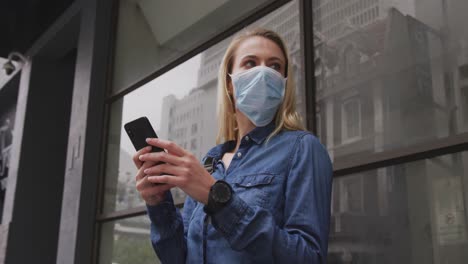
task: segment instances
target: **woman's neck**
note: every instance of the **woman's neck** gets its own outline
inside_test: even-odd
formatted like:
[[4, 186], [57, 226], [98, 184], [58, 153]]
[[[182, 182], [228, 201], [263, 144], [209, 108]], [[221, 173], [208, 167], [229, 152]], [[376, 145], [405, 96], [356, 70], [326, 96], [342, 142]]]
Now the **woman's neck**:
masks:
[[238, 136], [236, 144], [234, 151], [235, 152], [239, 149], [240, 143], [242, 138], [256, 127], [244, 114], [239, 111], [236, 112], [236, 117], [238, 128]]

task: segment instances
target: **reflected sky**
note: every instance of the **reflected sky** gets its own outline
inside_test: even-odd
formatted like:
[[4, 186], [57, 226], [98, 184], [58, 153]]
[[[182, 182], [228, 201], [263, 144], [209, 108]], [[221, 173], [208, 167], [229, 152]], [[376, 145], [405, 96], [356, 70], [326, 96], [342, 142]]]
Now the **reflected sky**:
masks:
[[[162, 102], [165, 96], [172, 94], [179, 100], [186, 95], [196, 86], [198, 77], [198, 71], [200, 67], [201, 59], [201, 55], [198, 55], [178, 66], [159, 77], [149, 82], [128, 95], [124, 97], [123, 113], [122, 124], [147, 114], [147, 116], [157, 133], [162, 129], [155, 126], [161, 123]], [[127, 136], [121, 136], [121, 148], [130, 153], [136, 152]], [[121, 134], [126, 135], [122, 126]]]

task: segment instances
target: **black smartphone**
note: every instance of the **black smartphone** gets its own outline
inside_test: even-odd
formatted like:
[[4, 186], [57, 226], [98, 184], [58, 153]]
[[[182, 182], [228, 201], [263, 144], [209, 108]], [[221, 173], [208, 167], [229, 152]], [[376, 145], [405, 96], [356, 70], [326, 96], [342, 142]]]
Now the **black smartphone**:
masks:
[[[147, 117], [141, 117], [137, 119], [127, 123], [123, 126], [132, 143], [136, 150], [137, 151], [149, 145], [146, 141], [146, 138], [157, 138], [157, 136]], [[152, 147], [152, 152], [157, 152], [164, 151], [163, 149], [153, 146]]]
[[[136, 150], [137, 151], [149, 145], [146, 141], [147, 138], [157, 138], [157, 136], [147, 117], [144, 116], [132, 121], [125, 124], [124, 128], [132, 143]], [[164, 150], [158, 147], [152, 146], [151, 152], [159, 152]], [[162, 185], [165, 183], [156, 183], [156, 185]]]

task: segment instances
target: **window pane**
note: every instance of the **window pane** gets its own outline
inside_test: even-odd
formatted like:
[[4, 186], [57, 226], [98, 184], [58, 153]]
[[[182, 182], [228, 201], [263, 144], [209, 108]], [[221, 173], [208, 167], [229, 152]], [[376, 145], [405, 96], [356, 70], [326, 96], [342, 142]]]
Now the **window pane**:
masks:
[[114, 92], [124, 89], [171, 62], [193, 48], [237, 22], [255, 9], [274, 0], [222, 0], [186, 1], [140, 0], [142, 1], [120, 0], [119, 15], [116, 44], [113, 87]]
[[[13, 102], [0, 106], [0, 224], [1, 224], [6, 191], [10, 161], [12, 138], [13, 140], [13, 130], [15, 118], [15, 114], [16, 108]], [[5, 98], [0, 98], [1, 99], [7, 99]]]
[[333, 187], [332, 210], [328, 263], [333, 264], [337, 263], [388, 264], [399, 263], [403, 264], [440, 263], [463, 264], [468, 258], [468, 214], [466, 210], [468, 201], [468, 152], [464, 152], [411, 163], [364, 172], [334, 179]]
[[[8, 180], [9, 169], [10, 167], [14, 125], [16, 113], [16, 105], [18, 94], [21, 72], [18, 72], [9, 76], [3, 75], [3, 70], [0, 74], [0, 152], [0, 225], [2, 220], [5, 197]], [[4, 58], [0, 58], [0, 65], [6, 62]], [[19, 66], [15, 63], [14, 63], [17, 67]]]
[[[335, 5], [336, 0], [313, 0], [314, 24], [314, 42], [316, 58], [317, 101], [320, 116], [321, 140], [327, 147], [336, 164], [347, 159], [352, 155], [371, 155], [376, 152], [386, 151], [460, 134], [468, 131], [468, 91], [468, 29], [465, 25], [465, 15], [468, 11], [468, 1], [462, 0], [404, 1], [345, 1], [340, 5]], [[351, 96], [357, 100], [359, 107], [350, 101]], [[343, 17], [334, 15], [345, 9]]]
[[101, 232], [100, 251], [99, 264], [132, 264], [136, 263], [143, 264], [151, 264], [160, 263], [156, 255], [153, 250], [150, 239], [150, 219], [145, 215], [139, 217], [131, 218], [105, 223], [101, 227]]
[[[107, 156], [104, 213], [111, 212], [117, 210], [122, 210], [144, 204], [135, 188], [135, 180], [136, 170], [131, 159], [135, 151], [123, 129], [125, 123], [142, 116], [147, 116], [160, 138], [172, 140], [184, 148], [192, 152], [200, 161], [211, 147], [215, 146], [217, 132], [216, 113], [217, 105], [217, 74], [222, 57], [231, 39], [230, 37], [156, 79], [148, 83], [112, 104], [107, 151]], [[296, 95], [299, 112], [304, 116], [305, 110], [301, 51], [300, 46], [299, 12], [298, 1], [292, 1], [249, 27], [266, 27], [277, 31], [285, 40], [289, 48], [291, 59], [290, 65], [293, 69], [297, 86]], [[185, 195], [179, 191], [174, 191], [178, 202], [183, 203]]]

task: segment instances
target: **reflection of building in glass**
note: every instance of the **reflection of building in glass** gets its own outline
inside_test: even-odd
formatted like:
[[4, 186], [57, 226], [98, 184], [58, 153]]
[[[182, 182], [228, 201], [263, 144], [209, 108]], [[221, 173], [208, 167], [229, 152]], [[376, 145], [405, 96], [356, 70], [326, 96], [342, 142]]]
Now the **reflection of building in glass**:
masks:
[[[201, 54], [201, 65], [198, 74], [198, 80], [197, 87], [193, 89], [190, 93], [183, 98], [179, 99], [172, 95], [166, 96], [163, 102], [163, 109], [161, 121], [161, 127], [166, 129], [160, 131], [161, 137], [165, 137], [176, 142], [188, 150], [195, 154], [198, 158], [202, 158], [210, 148], [214, 146], [217, 133], [216, 111], [217, 95], [217, 75], [224, 53], [232, 38], [229, 38], [212, 47], [208, 50]], [[305, 111], [305, 105], [303, 93], [302, 74], [302, 63], [300, 55], [299, 15], [298, 1], [294, 2], [268, 16], [267, 19], [263, 19], [248, 27], [251, 28], [260, 26], [273, 29], [281, 35], [287, 43], [291, 57], [291, 67], [293, 67], [297, 84], [296, 96], [297, 100], [298, 110], [304, 117]]]
[[178, 99], [171, 95], [164, 97], [162, 109], [162, 116], [160, 136], [169, 140], [174, 141], [187, 150], [193, 153], [197, 158], [201, 159], [206, 153], [209, 147], [214, 145], [217, 131], [216, 129], [216, 89], [207, 89], [206, 85], [191, 90], [191, 92], [182, 99]]
[[[432, 11], [440, 14], [441, 0], [424, 3], [416, 1], [410, 12], [391, 8], [386, 12], [379, 11], [379, 18], [372, 17], [365, 23], [353, 23], [353, 18], [359, 17], [370, 8], [347, 15], [346, 7], [358, 3], [378, 4], [383, 1], [346, 1], [349, 5], [338, 5], [336, 11], [325, 8], [326, 2], [330, 6], [340, 1], [315, 1], [314, 12], [321, 12], [318, 6], [328, 10], [329, 14], [319, 14], [316, 36], [317, 71], [318, 129], [321, 140], [327, 147], [336, 164], [377, 153], [449, 136], [466, 131], [466, 114], [467, 98], [463, 88], [467, 87], [467, 30], [459, 27], [459, 22], [443, 26], [441, 16], [429, 16]], [[460, 153], [406, 165], [379, 169], [335, 179], [333, 195], [332, 221], [330, 234], [329, 263], [441, 263], [441, 259], [450, 260], [445, 263], [464, 263], [467, 254], [460, 252], [460, 248], [466, 247], [466, 213], [462, 185], [463, 165], [466, 161], [466, 155]], [[426, 8], [424, 4], [432, 4], [431, 10], [421, 19], [406, 14], [416, 14]], [[453, 9], [466, 10], [468, 4], [462, 6], [461, 1], [451, 1]], [[461, 13], [451, 9], [452, 20], [463, 17]], [[350, 21], [345, 28], [340, 21]], [[333, 22], [326, 24], [331, 15]], [[431, 256], [425, 252], [438, 252]]]
[[158, 259], [156, 259], [150, 241], [150, 231], [149, 227], [150, 223], [149, 218], [145, 216], [140, 216], [142, 217], [131, 218], [120, 220], [106, 224], [102, 228], [106, 231], [111, 233], [112, 235], [102, 238], [105, 239], [102, 243], [106, 243], [106, 247], [102, 247], [100, 250], [101, 258], [106, 257], [113, 260], [111, 261], [101, 261], [98, 263], [140, 263], [145, 264], [156, 263], [160, 263]]
[[372, 24], [380, 19], [385, 18], [388, 10], [393, 7], [399, 9], [401, 13], [414, 15], [414, 0], [315, 0], [313, 3], [314, 25], [323, 35], [329, 39], [335, 39], [346, 33], [346, 27], [360, 27]]
[[0, 224], [2, 220], [3, 210], [7, 185], [7, 184], [11, 152], [11, 148], [13, 133], [13, 122], [15, 113], [15, 109], [6, 109], [5, 113], [0, 114]]
[[[468, 254], [465, 250], [468, 242], [467, 213], [465, 207], [466, 201], [463, 192], [463, 182], [467, 180], [464, 164], [468, 162], [468, 153], [458, 153], [431, 159], [380, 169], [338, 178], [334, 182], [328, 263], [450, 263], [461, 264], [466, 262]], [[427, 252], [437, 252], [432, 254]]]
[[116, 185], [116, 190], [109, 191], [109, 193], [115, 194], [115, 210], [122, 210], [126, 209], [130, 207], [134, 207], [142, 205], [142, 201], [140, 197], [138, 192], [135, 187], [135, 182], [136, 168], [132, 160], [132, 156], [124, 150], [120, 149], [119, 159], [119, 163], [118, 182]]
[[[10, 120], [6, 119], [4, 124], [0, 127], [0, 181], [7, 177], [9, 160], [10, 154], [11, 144], [12, 134]], [[3, 182], [2, 180], [2, 191], [4, 189]]]

